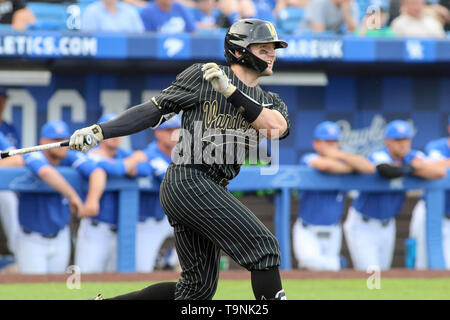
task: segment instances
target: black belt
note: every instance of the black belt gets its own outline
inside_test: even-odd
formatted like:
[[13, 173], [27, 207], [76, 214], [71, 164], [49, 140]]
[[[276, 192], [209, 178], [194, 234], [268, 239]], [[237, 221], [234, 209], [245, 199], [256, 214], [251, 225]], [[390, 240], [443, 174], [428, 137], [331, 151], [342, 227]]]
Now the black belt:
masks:
[[201, 164], [188, 164], [184, 166], [196, 169], [206, 173], [213, 181], [224, 187], [225, 187], [229, 184], [229, 180], [224, 177], [218, 176], [212, 176], [209, 171], [211, 167]]
[[[43, 237], [48, 239], [52, 239], [56, 238], [59, 232], [58, 232], [51, 234], [43, 234], [39, 232], [34, 232], [36, 233], [37, 233]], [[22, 230], [25, 234], [29, 234], [33, 233], [34, 231], [29, 230], [23, 227], [22, 226]]]
[[[385, 227], [388, 225], [391, 219], [387, 219], [389, 220], [379, 220], [382, 226]], [[373, 219], [375, 218], [370, 218], [366, 216], [365, 217], [363, 214], [362, 219], [364, 222], [368, 222]]]
[[[94, 220], [91, 220], [91, 224], [92, 226], [97, 227], [99, 224], [99, 222]], [[115, 226], [109, 226], [109, 229], [113, 232], [117, 232], [118, 228]]]

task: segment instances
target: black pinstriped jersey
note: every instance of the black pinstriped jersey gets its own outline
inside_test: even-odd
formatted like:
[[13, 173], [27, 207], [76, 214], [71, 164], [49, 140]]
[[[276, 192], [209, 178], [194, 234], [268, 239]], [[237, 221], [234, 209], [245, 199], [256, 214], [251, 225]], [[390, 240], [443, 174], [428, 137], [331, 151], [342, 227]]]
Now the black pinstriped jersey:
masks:
[[[214, 90], [211, 84], [203, 79], [202, 64], [198, 63], [191, 66], [179, 74], [174, 82], [157, 96], [151, 99], [164, 114], [182, 112], [182, 128], [179, 141], [173, 153], [172, 160], [174, 164], [203, 164], [210, 165], [213, 172], [228, 179], [232, 179], [238, 174], [241, 165], [245, 160], [250, 152], [256, 152], [258, 143], [263, 136], [245, 120], [240, 112], [220, 93]], [[289, 127], [289, 119], [286, 105], [277, 94], [266, 92], [258, 86], [254, 87], [247, 86], [237, 78], [229, 66], [221, 66], [233, 84], [246, 95], [264, 107], [277, 110], [283, 115]]]

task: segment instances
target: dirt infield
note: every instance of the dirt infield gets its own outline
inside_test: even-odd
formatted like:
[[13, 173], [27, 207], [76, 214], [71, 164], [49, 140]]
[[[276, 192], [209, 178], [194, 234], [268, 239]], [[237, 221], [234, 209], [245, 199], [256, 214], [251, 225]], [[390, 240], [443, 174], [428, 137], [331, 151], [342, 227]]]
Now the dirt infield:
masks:
[[[171, 271], [157, 271], [150, 273], [115, 273], [93, 274], [81, 274], [82, 281], [95, 282], [118, 282], [122, 281], [126, 282], [149, 281], [147, 282], [176, 280], [180, 277], [179, 273]], [[367, 278], [370, 274], [362, 271], [346, 270], [342, 270], [338, 272], [310, 271], [301, 270], [294, 270], [290, 271], [281, 271], [282, 279], [326, 279], [353, 278]], [[396, 278], [441, 278], [445, 277], [450, 278], [450, 270], [426, 270], [393, 269], [381, 272], [381, 277]], [[0, 284], [9, 283], [28, 283], [51, 282], [65, 282], [70, 274], [36, 275], [6, 274], [0, 276]], [[250, 273], [245, 270], [230, 270], [220, 272], [220, 279], [224, 279], [237, 280], [246, 279], [250, 280]]]

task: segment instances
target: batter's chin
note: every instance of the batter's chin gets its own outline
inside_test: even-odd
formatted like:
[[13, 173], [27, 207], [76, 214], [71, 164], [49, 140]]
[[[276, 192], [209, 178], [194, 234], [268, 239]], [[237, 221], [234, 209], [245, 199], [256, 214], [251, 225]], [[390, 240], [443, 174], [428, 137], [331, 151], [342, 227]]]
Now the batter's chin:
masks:
[[269, 68], [267, 68], [259, 75], [262, 76], [271, 76], [273, 74], [273, 70]]

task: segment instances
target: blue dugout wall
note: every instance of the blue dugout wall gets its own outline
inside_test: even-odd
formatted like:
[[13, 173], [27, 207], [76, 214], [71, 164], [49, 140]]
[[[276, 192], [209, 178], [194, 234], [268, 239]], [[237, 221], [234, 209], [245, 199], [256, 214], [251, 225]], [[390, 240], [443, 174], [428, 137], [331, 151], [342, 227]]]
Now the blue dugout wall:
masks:
[[[445, 190], [450, 188], [450, 177], [437, 180], [427, 180], [411, 177], [389, 180], [381, 178], [378, 174], [366, 175], [351, 174], [347, 175], [331, 175], [320, 173], [314, 170], [297, 166], [281, 166], [272, 174], [262, 174], [261, 168], [255, 167], [244, 167], [239, 175], [229, 183], [228, 190], [236, 191], [276, 190], [274, 219], [275, 233], [280, 245], [281, 253], [281, 269], [288, 270], [292, 269], [291, 252], [291, 229], [290, 222], [292, 190], [337, 190], [388, 191], [413, 190], [424, 189], [427, 209], [426, 226], [427, 256], [429, 269], [445, 269], [442, 242], [442, 223], [445, 205]], [[135, 272], [135, 237], [139, 198], [139, 190], [159, 192], [153, 180], [147, 178], [138, 180], [113, 178], [108, 181], [106, 190], [119, 192], [118, 247], [118, 272]], [[1, 168], [0, 173], [0, 190], [7, 189], [23, 192], [55, 192], [28, 170], [23, 168]], [[58, 169], [64, 176], [80, 193], [86, 191], [87, 183], [75, 170], [67, 168]]]

